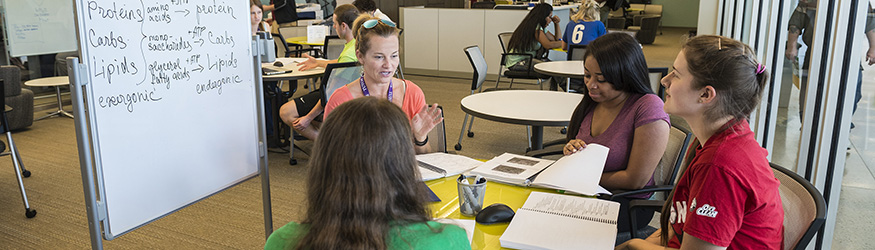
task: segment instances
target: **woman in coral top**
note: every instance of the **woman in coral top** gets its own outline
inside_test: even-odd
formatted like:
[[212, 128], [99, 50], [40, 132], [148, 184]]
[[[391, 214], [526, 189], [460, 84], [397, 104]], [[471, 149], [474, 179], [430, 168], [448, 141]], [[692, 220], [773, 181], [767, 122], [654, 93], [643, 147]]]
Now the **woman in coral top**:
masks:
[[410, 119], [414, 137], [415, 149], [417, 153], [424, 153], [432, 151], [428, 144], [428, 133], [443, 119], [436, 103], [430, 107], [426, 103], [424, 94], [420, 88], [410, 81], [393, 78], [400, 61], [399, 42], [399, 30], [393, 22], [362, 14], [354, 23], [353, 29], [356, 33], [356, 55], [363, 69], [363, 73], [361, 78], [339, 88], [332, 94], [325, 108], [326, 119], [334, 108], [343, 103], [352, 99], [365, 96], [372, 96], [386, 99], [399, 106]]
[[747, 118], [759, 103], [768, 75], [764, 66], [758, 63], [753, 52], [747, 45], [735, 40], [719, 36], [699, 36], [690, 40], [684, 47], [673, 64], [674, 71], [661, 80], [666, 89], [665, 111], [687, 121], [700, 144], [692, 161], [681, 177], [663, 209], [661, 221], [661, 229], [646, 239], [634, 239], [619, 245], [616, 249], [781, 249], [783, 236], [783, 210], [778, 188], [780, 184], [774, 175], [766, 157], [768, 152], [760, 146], [749, 126]]

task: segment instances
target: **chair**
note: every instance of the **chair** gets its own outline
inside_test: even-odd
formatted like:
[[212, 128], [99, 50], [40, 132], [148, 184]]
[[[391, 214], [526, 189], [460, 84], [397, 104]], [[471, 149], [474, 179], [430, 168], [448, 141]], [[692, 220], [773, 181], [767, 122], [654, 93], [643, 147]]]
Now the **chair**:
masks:
[[[464, 50], [468, 59], [472, 66], [473, 70], [473, 75], [470, 94], [474, 94], [477, 92], [483, 92], [499, 90], [508, 90], [506, 89], [494, 88], [482, 89], [482, 85], [485, 81], [488, 70], [486, 61], [478, 45], [474, 45], [465, 48]], [[462, 125], [458, 141], [454, 148], [457, 150], [462, 150], [461, 142], [467, 123], [467, 136], [472, 138], [475, 134], [471, 131], [474, 119], [472, 116], [469, 124], [468, 119], [470, 115], [466, 113]], [[527, 136], [529, 143], [529, 148], [531, 148], [531, 133], [527, 125]]]
[[[357, 62], [346, 62], [344, 63], [338, 63], [328, 64], [325, 68], [325, 72], [321, 80], [320, 87], [323, 93], [321, 99], [323, 108], [327, 104], [328, 100], [335, 90], [346, 84], [347, 84], [357, 79], [361, 76], [362, 69]], [[290, 158], [289, 165], [295, 165], [298, 163], [294, 158], [294, 138], [290, 138], [291, 143], [290, 148]]]
[[822, 195], [811, 183], [795, 173], [774, 163], [770, 163], [776, 178], [781, 182], [779, 189], [784, 212], [783, 228], [784, 232], [784, 249], [795, 249], [800, 250], [806, 248], [813, 237], [825, 222], [826, 203]]
[[285, 40], [285, 39], [281, 34], [277, 33], [270, 33], [273, 38], [276, 46], [275, 46], [277, 50], [277, 55], [284, 55], [284, 57], [290, 57], [290, 56], [293, 52], [294, 51], [290, 50], [289, 45]]
[[347, 41], [341, 39], [336, 35], [330, 35], [325, 37], [324, 41], [324, 45], [322, 47], [322, 55], [324, 59], [335, 59], [339, 58], [342, 51]]
[[[663, 5], [655, 4], [647, 4], [644, 9], [644, 13], [645, 15], [656, 16], [661, 16], [663, 13]], [[659, 34], [662, 35], [662, 24], [661, 19], [658, 28], [659, 26]]]
[[625, 27], [626, 23], [626, 19], [623, 17], [609, 17], [607, 20], [606, 28], [609, 29], [619, 29], [621, 30], [627, 28]]
[[[445, 120], [442, 119], [428, 134], [429, 142], [428, 142], [432, 149], [435, 149], [435, 153], [436, 152], [448, 153], [447, 146], [446, 139], [446, 135]], [[441, 117], [444, 117], [443, 108], [440, 106], [437, 107], [441, 110]]]
[[576, 60], [584, 60], [584, 56], [586, 49], [587, 45], [569, 44], [568, 45], [567, 61]]
[[8, 124], [8, 129], [13, 131], [31, 126], [34, 120], [34, 94], [32, 90], [22, 88], [21, 71], [17, 66], [10, 65], [0, 66], [0, 81], [3, 81], [5, 94], [2, 95], [5, 104], [13, 109], [7, 113]]
[[[500, 62], [499, 74], [497, 78], [495, 88], [498, 88], [499, 83], [502, 76], [512, 79], [508, 88], [512, 88], [512, 86], [514, 79], [522, 79], [537, 80], [540, 88], [542, 89], [542, 79], [547, 78], [533, 71], [532, 59], [533, 59], [531, 55], [523, 53], [508, 53], [508, 44], [512, 36], [513, 32], [503, 32], [498, 34], [499, 41], [502, 48], [502, 54]], [[508, 55], [526, 56], [526, 65], [529, 65], [529, 69], [525, 71], [504, 70], [507, 58]]]
[[492, 1], [484, 1], [482, 2], [475, 2], [471, 4], [471, 8], [474, 9], [492, 9], [496, 6], [496, 2]]
[[661, 79], [665, 77], [668, 73], [668, 68], [664, 67], [657, 67], [653, 68], [648, 68], [649, 77], [651, 84], [652, 89], [661, 99], [665, 100], [665, 88], [661, 84]]
[[[637, 190], [612, 190], [613, 195], [600, 195], [598, 198], [602, 199], [613, 200], [643, 193], [655, 193], [651, 200], [631, 200], [629, 203], [629, 210], [628, 214], [622, 214], [618, 216], [628, 216], [629, 219], [630, 233], [633, 238], [637, 237], [637, 230], [644, 226], [639, 226], [637, 219], [639, 210], [649, 209], [647, 212], [651, 214], [659, 209], [665, 201], [666, 194], [672, 190], [677, 179], [676, 176], [680, 171], [693, 134], [684, 128], [678, 126], [672, 125], [670, 129], [669, 138], [666, 149], [657, 166], [653, 175], [654, 185], [650, 186], [646, 186]], [[551, 155], [562, 155], [562, 149], [566, 143], [560, 143], [545, 148], [541, 150], [531, 151], [525, 155], [540, 158]]]
[[640, 30], [636, 34], [636, 39], [642, 44], [651, 44], [654, 42], [658, 26], [662, 16], [646, 16], [641, 19], [641, 23]]
[[[4, 109], [0, 114], [0, 132], [5, 133], [9, 147], [9, 151], [6, 153], [5, 146], [0, 142], [0, 156], [10, 155], [15, 169], [17, 179], [22, 197], [23, 202], [26, 212], [25, 211], [26, 218], [33, 218], [37, 212], [29, 206], [25, 189], [22, 180], [22, 176], [26, 178], [30, 176], [31, 172], [25, 169], [18, 150], [14, 142], [8, 125], [10, 125], [7, 118], [7, 113], [9, 112], [6, 108], [6, 103], [5, 98], [0, 98], [0, 108]], [[5, 96], [6, 90], [5, 90], [7, 83], [3, 80], [0, 84], [5, 86], [0, 86], [0, 96]], [[18, 75], [16, 75], [15, 79], [20, 79]]]

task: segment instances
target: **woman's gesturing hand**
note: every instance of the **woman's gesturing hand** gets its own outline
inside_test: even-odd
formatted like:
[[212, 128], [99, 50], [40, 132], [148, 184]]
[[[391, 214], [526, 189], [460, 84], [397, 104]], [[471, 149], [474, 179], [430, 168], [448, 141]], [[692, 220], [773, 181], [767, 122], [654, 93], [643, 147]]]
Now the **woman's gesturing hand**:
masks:
[[437, 102], [429, 107], [428, 105], [422, 107], [422, 109], [412, 118], [411, 123], [413, 133], [415, 140], [420, 141], [424, 141], [429, 133], [437, 124], [443, 120], [442, 116], [441, 111], [438, 107]]

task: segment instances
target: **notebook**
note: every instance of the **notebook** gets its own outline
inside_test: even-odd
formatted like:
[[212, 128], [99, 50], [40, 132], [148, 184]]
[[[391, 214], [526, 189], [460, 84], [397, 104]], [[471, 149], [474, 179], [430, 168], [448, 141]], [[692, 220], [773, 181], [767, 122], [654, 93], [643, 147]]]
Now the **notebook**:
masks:
[[425, 181], [443, 178], [449, 176], [454, 176], [472, 169], [484, 163], [482, 162], [465, 156], [445, 153], [432, 153], [426, 154], [416, 155], [422, 180]]
[[599, 193], [611, 194], [610, 192], [598, 185], [605, 164], [609, 149], [599, 144], [589, 144], [582, 151], [563, 157], [555, 161], [524, 156], [508, 153], [503, 154], [488, 161], [471, 171], [472, 174], [483, 176], [490, 180], [516, 185], [541, 187], [564, 190], [586, 195], [595, 195]]
[[612, 201], [560, 194], [537, 192], [532, 192], [522, 207], [517, 210], [516, 214], [499, 240], [502, 247], [518, 249], [614, 249], [617, 231], [616, 223], [618, 216], [620, 204]]

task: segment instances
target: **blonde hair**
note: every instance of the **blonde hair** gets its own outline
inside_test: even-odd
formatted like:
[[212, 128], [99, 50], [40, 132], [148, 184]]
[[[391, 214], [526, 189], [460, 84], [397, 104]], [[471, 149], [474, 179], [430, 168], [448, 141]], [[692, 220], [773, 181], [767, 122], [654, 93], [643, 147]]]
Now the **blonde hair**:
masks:
[[593, 0], [588, 0], [580, 4], [578, 11], [570, 18], [574, 22], [587, 21], [587, 22], [600, 20], [600, 8], [597, 2]]
[[356, 50], [360, 51], [362, 54], [366, 54], [370, 47], [369, 42], [372, 36], [377, 35], [383, 37], [395, 36], [398, 37], [400, 32], [398, 28], [387, 25], [379, 21], [373, 28], [363, 28], [363, 23], [370, 20], [381, 19], [367, 14], [361, 14], [353, 23], [353, 30], [356, 40]]

